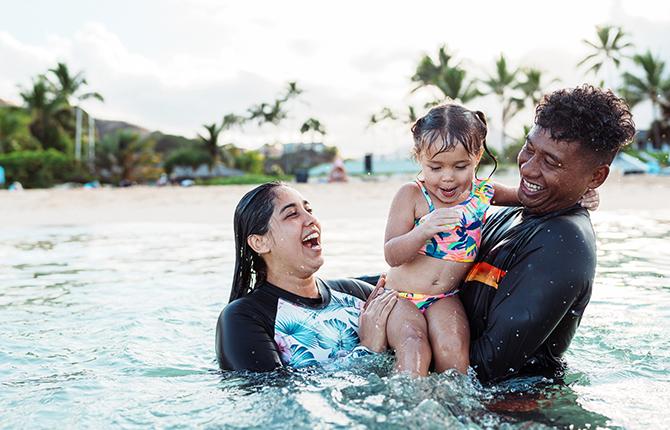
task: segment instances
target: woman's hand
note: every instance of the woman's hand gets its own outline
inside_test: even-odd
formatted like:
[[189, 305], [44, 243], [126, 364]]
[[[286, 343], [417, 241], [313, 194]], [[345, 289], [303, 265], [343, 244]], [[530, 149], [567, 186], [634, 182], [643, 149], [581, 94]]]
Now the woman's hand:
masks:
[[387, 347], [386, 327], [388, 316], [398, 300], [396, 291], [384, 291], [385, 279], [385, 275], [382, 275], [379, 280], [375, 288], [369, 297], [360, 313], [359, 322], [359, 330], [360, 344], [375, 352], [383, 352]]
[[452, 230], [456, 226], [461, 224], [461, 220], [463, 213], [462, 207], [452, 207], [448, 208], [439, 208], [428, 214], [424, 219], [424, 220], [418, 227], [422, 232], [426, 239], [433, 237], [435, 234]]
[[581, 206], [591, 211], [597, 210], [600, 202], [599, 193], [596, 189], [589, 189], [582, 197], [579, 202]]

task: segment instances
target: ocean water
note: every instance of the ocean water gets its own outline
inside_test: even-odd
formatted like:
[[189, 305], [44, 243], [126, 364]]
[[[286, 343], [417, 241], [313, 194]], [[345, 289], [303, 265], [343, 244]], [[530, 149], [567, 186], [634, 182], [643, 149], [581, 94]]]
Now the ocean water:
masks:
[[[216, 319], [227, 299], [234, 258], [230, 224], [97, 224], [0, 229], [0, 428], [409, 428], [667, 428], [670, 413], [670, 218], [665, 214], [602, 211], [592, 216], [599, 240], [599, 265], [594, 293], [581, 326], [566, 357], [569, 365], [564, 385], [541, 379], [517, 379], [492, 387], [482, 387], [473, 378], [449, 373], [414, 381], [391, 373], [392, 359], [381, 356], [364, 358], [354, 366], [338, 363], [320, 368], [275, 372], [262, 375], [219, 371], [215, 362], [214, 333]], [[339, 217], [323, 220], [326, 263], [320, 274], [325, 277], [362, 274], [384, 270], [380, 241], [383, 218], [358, 216], [355, 220]]]

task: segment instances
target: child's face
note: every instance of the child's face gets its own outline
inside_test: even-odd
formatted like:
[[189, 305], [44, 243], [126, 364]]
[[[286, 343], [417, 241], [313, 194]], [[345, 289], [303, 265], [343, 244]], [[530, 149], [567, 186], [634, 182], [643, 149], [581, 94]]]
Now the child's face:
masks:
[[436, 154], [429, 149], [421, 153], [419, 158], [427, 190], [441, 202], [445, 204], [455, 204], [460, 202], [465, 198], [464, 194], [470, 191], [472, 186], [475, 170], [481, 156], [473, 156], [468, 153], [462, 144], [457, 144], [453, 150]]

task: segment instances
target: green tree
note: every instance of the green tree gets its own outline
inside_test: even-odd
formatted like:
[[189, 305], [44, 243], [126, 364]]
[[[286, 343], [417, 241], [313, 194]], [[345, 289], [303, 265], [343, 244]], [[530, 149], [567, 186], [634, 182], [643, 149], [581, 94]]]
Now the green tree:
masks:
[[296, 82], [289, 82], [285, 91], [285, 93], [273, 101], [269, 102], [263, 102], [252, 106], [247, 110], [248, 114], [247, 121], [255, 121], [260, 126], [267, 123], [277, 125], [289, 116], [285, 106], [288, 102], [303, 93], [303, 90], [298, 87]]
[[92, 98], [104, 102], [103, 96], [97, 92], [82, 92], [88, 83], [84, 76], [83, 72], [79, 72], [74, 75], [71, 74], [66, 64], [59, 62], [55, 68], [48, 69], [54, 77], [56, 81], [50, 81], [54, 87], [54, 92], [62, 98], [71, 106], [76, 106], [81, 101]]
[[219, 135], [223, 129], [223, 125], [218, 125], [215, 123], [210, 124], [204, 124], [203, 127], [207, 130], [207, 134], [203, 135], [198, 133], [198, 136], [202, 141], [206, 149], [210, 156], [209, 164], [210, 168], [219, 164], [221, 157], [221, 150], [218, 144]]
[[[620, 26], [605, 25], [603, 26], [596, 26], [596, 39], [594, 42], [584, 39], [583, 42], [591, 48], [591, 52], [577, 64], [578, 67], [587, 66], [586, 74], [593, 73], [597, 77], [601, 69], [605, 69], [608, 80], [607, 84], [612, 85], [611, 79], [612, 67], [618, 69], [622, 61], [626, 56], [623, 51], [634, 46], [632, 43], [626, 41], [627, 35]], [[605, 86], [605, 80], [601, 78], [600, 85], [601, 87]]]
[[415, 73], [410, 80], [419, 84], [413, 91], [423, 87], [436, 87], [441, 93], [442, 97], [432, 102], [428, 103], [428, 107], [441, 103], [444, 98], [448, 98], [466, 103], [482, 95], [477, 88], [475, 80], [468, 79], [466, 70], [461, 67], [460, 64], [451, 64], [453, 56], [448, 50], [447, 46], [444, 45], [438, 49], [437, 61], [434, 61], [430, 56], [426, 55], [420, 60]]
[[523, 108], [525, 103], [524, 96], [517, 91], [519, 86], [518, 76], [520, 72], [519, 69], [509, 69], [506, 59], [502, 53], [496, 62], [495, 73], [488, 76], [486, 80], [482, 81], [488, 88], [486, 95], [496, 95], [501, 106], [501, 143], [504, 148], [506, 141], [506, 128], [509, 121]]
[[315, 140], [313, 135], [318, 134], [323, 137], [327, 134], [326, 130], [324, 126], [318, 119], [314, 118], [309, 118], [304, 122], [300, 128], [300, 133], [304, 134], [311, 131], [311, 139], [313, 143]]
[[142, 139], [139, 134], [127, 131], [122, 131], [103, 138], [100, 144], [96, 146], [96, 166], [103, 179], [115, 183], [124, 182], [128, 183], [139, 182], [156, 179], [162, 171], [158, 166], [159, 158], [154, 151], [154, 139]]
[[638, 76], [628, 72], [623, 73], [623, 85], [621, 93], [631, 107], [632, 107], [645, 100], [649, 100], [652, 105], [652, 109], [653, 121], [651, 127], [653, 129], [654, 141], [658, 143], [661, 139], [659, 125], [660, 111], [663, 103], [667, 103], [666, 95], [670, 94], [670, 77], [664, 77], [665, 66], [665, 62], [647, 50], [644, 54], [635, 54], [632, 59], [635, 64], [640, 68], [642, 73]]
[[20, 108], [10, 107], [2, 107], [0, 110], [0, 153], [6, 153], [18, 151], [28, 151], [41, 149], [41, 144], [30, 134], [29, 126], [31, 119], [30, 115], [24, 110]]
[[412, 106], [408, 106], [405, 114], [396, 113], [388, 107], [383, 107], [379, 113], [372, 114], [368, 122], [368, 127], [376, 125], [382, 122], [387, 120], [396, 121], [400, 121], [405, 124], [414, 123], [417, 119], [416, 109]]
[[31, 88], [21, 90], [20, 94], [26, 108], [30, 112], [32, 120], [29, 127], [32, 135], [39, 141], [44, 149], [52, 148], [68, 154], [70, 149], [71, 143], [65, 135], [60, 119], [69, 108], [68, 104], [62, 96], [52, 93], [49, 83], [44, 76], [39, 76], [33, 80]]

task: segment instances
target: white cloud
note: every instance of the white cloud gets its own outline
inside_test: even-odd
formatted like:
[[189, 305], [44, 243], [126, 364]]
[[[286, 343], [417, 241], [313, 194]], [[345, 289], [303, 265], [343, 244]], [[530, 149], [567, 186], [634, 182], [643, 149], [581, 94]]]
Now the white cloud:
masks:
[[[54, 4], [44, 4], [40, 10], [46, 23], [39, 33], [29, 33], [30, 26], [20, 26], [0, 33], [0, 97], [18, 101], [17, 84], [29, 85], [29, 78], [43, 72], [57, 61], [64, 61], [74, 70], [84, 70], [92, 89], [106, 96], [105, 104], [90, 102], [88, 108], [97, 116], [132, 121], [149, 128], [193, 136], [203, 123], [215, 122], [228, 112], [241, 113], [250, 105], [276, 97], [288, 80], [296, 80], [306, 91], [302, 102], [293, 103], [290, 119], [281, 127], [250, 128], [228, 135], [241, 145], [252, 146], [276, 138], [284, 140], [300, 139], [297, 128], [308, 116], [318, 117], [328, 129], [327, 143], [339, 145], [345, 155], [356, 155], [368, 151], [389, 152], [410, 144], [408, 128], [400, 124], [383, 126], [372, 130], [366, 128], [368, 117], [385, 105], [402, 110], [408, 103], [421, 107], [426, 91], [410, 95], [413, 85], [409, 80], [421, 55], [434, 54], [443, 42], [456, 52], [472, 75], [482, 77], [492, 69], [495, 57], [504, 51], [512, 65], [532, 65], [563, 81], [559, 85], [574, 85], [586, 79], [574, 64], [588, 52], [580, 40], [593, 37], [595, 25], [611, 20], [625, 26], [640, 47], [649, 46], [666, 58], [670, 57], [667, 7], [654, 14], [656, 5], [640, 8], [628, 1], [603, 3], [570, 1], [542, 10], [537, 2], [523, 1], [515, 3], [481, 2], [476, 5], [438, 1], [414, 4], [346, 1], [328, 4], [300, 1], [286, 3], [259, 1], [221, 3], [217, 0], [147, 0], [138, 5], [140, 16], [127, 17], [125, 7], [106, 8], [104, 14], [94, 15], [83, 8], [69, 11], [68, 18], [77, 25], [66, 27], [57, 19], [45, 19], [64, 13]], [[496, 129], [498, 106], [491, 97], [474, 101], [471, 106], [486, 111], [493, 120], [491, 128]], [[15, 12], [8, 7], [0, 21], [4, 29], [8, 20], [28, 20], [18, 6]], [[531, 120], [530, 111], [520, 115], [513, 128]]]

